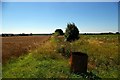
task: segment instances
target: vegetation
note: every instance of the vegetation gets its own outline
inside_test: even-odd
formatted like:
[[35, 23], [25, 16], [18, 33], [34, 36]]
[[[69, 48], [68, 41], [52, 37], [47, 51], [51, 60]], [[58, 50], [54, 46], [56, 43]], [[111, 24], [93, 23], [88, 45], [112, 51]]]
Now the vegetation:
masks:
[[54, 34], [60, 35], [64, 35], [63, 31], [60, 29], [56, 29]]
[[[50, 36], [52, 37], [38, 48], [29, 52], [29, 54], [26, 54], [21, 56], [17, 59], [12, 58], [5, 64], [3, 64], [3, 78], [87, 78], [95, 80], [99, 78], [97, 77], [104, 78], [117, 78], [118, 76], [118, 71], [120, 64], [119, 66], [118, 57], [118, 45], [119, 47], [118, 40], [118, 35], [80, 35], [81, 38], [73, 42], [64, 42], [64, 37], [58, 36]], [[88, 55], [88, 72], [87, 74], [79, 75], [72, 73], [70, 73], [69, 57], [67, 57], [67, 54], [71, 52], [68, 51], [77, 51], [85, 53]]]
[[65, 37], [67, 41], [73, 41], [79, 39], [79, 31], [75, 24], [74, 23], [70, 23], [66, 25], [68, 26], [67, 27], [65, 33]]
[[32, 33], [28, 34], [23, 33], [21, 34], [2, 34], [2, 37], [6, 37], [17, 36], [32, 36]]
[[3, 63], [4, 63], [10, 59], [12, 57], [18, 57], [24, 54], [29, 52], [34, 49], [45, 43], [45, 41], [47, 41], [48, 40], [50, 36], [18, 36], [20, 37], [16, 36], [18, 37], [2, 37], [2, 59]]

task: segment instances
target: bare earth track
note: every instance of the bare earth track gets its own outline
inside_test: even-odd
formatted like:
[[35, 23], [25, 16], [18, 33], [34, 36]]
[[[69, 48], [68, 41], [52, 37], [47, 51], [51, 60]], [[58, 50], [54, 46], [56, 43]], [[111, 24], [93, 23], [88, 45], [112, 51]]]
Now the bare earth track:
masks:
[[12, 37], [2, 37], [2, 62], [4, 63], [5, 62], [12, 57], [19, 57], [19, 56], [28, 52], [31, 50], [36, 48], [47, 41], [48, 40], [50, 36], [15, 36], [17, 37], [14, 36]]

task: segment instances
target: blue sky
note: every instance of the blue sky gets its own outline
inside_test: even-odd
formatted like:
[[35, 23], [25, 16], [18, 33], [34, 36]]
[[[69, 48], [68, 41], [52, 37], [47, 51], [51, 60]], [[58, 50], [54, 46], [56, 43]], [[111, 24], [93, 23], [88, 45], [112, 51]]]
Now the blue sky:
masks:
[[3, 2], [2, 5], [2, 33], [53, 33], [56, 29], [61, 28], [64, 32], [67, 26], [67, 23], [72, 22], [74, 22], [78, 28], [80, 32], [81, 33], [85, 33], [107, 32], [114, 32], [118, 31], [118, 3], [116, 2]]

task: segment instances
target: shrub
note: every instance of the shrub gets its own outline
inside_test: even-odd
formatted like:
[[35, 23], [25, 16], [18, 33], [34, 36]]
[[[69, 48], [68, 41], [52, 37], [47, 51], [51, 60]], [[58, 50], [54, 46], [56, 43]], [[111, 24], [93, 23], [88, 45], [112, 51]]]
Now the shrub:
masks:
[[64, 34], [62, 30], [60, 29], [56, 29], [55, 32], [55, 34], [62, 35]]
[[66, 27], [65, 35], [66, 41], [71, 41], [69, 42], [79, 39], [79, 31], [75, 24], [73, 22], [72, 24], [70, 23], [68, 24], [67, 25], [67, 29]]

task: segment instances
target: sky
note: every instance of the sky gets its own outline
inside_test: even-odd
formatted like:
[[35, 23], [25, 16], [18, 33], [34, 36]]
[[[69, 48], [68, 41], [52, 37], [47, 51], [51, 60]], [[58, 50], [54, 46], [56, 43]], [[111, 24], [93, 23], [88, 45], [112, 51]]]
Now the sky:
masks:
[[32, 2], [119, 2], [120, 0], [0, 0], [3, 2], [29, 2], [27, 1]]
[[39, 33], [43, 34], [44, 33], [52, 33], [57, 29], [62, 29], [65, 33], [66, 26], [67, 28], [67, 23], [75, 23], [75, 24], [78, 28], [81, 34], [82, 33], [93, 33], [110, 32], [114, 32], [118, 31], [118, 3], [116, 2], [2, 2], [2, 33]]

